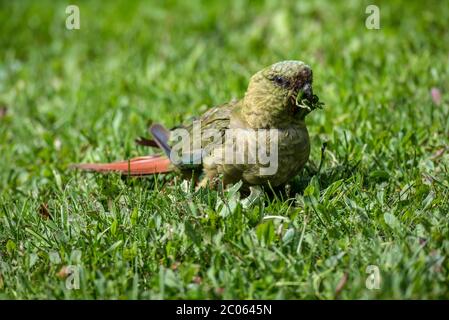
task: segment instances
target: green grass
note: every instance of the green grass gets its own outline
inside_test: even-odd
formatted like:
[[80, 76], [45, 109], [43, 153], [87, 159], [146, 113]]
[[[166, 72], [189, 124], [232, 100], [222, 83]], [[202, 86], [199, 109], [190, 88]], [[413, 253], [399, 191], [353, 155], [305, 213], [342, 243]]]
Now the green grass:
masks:
[[[0, 298], [120, 298], [197, 298], [292, 299], [449, 298], [449, 142], [449, 64], [449, 7], [441, 2], [380, 2], [381, 30], [367, 30], [365, 8], [373, 1], [329, 2], [222, 2], [168, 1], [165, 5], [124, 1], [107, 3], [78, 1], [81, 12], [81, 30], [65, 30], [65, 1], [0, 1], [0, 104], [7, 114], [0, 116]], [[123, 179], [115, 175], [91, 175], [68, 170], [69, 163], [85, 161], [109, 161], [148, 153], [148, 149], [136, 146], [133, 139], [144, 134], [150, 120], [171, 126], [212, 106], [243, 95], [250, 75], [263, 67], [283, 59], [300, 59], [314, 67], [314, 91], [327, 106], [307, 117], [313, 155], [303, 174], [294, 179], [291, 192], [265, 197], [261, 203], [248, 210], [238, 205], [230, 211], [219, 208], [221, 201], [235, 202], [236, 195], [220, 195], [214, 190], [191, 191], [172, 176], [140, 179]], [[60, 269], [71, 264], [80, 267], [80, 290], [67, 290]], [[378, 265], [382, 279], [379, 290], [366, 289], [367, 266]], [[442, 90], [442, 103], [433, 103], [430, 94], [432, 86]], [[316, 173], [323, 142], [328, 143], [321, 171]], [[341, 289], [336, 287], [344, 278], [348, 279]]]

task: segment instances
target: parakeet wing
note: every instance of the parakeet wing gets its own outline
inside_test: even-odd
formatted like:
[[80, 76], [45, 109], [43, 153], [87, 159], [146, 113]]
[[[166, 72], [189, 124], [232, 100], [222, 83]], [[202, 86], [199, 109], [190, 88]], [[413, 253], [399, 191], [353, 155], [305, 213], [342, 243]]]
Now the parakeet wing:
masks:
[[[217, 140], [224, 141], [225, 130], [229, 128], [230, 122], [230, 118], [232, 111], [238, 103], [236, 100], [228, 103], [215, 107], [209, 109], [199, 117], [183, 125], [177, 127], [172, 131], [172, 135], [169, 142], [172, 147], [179, 141], [173, 141], [172, 137], [175, 129], [184, 129], [189, 133], [190, 141], [190, 148], [186, 148], [188, 151], [183, 153], [183, 159], [191, 159], [191, 161], [184, 161], [181, 165], [177, 166], [181, 169], [198, 169], [202, 168], [202, 164], [198, 157], [201, 157], [201, 150], [196, 149], [193, 141], [197, 141], [196, 146], [200, 146], [201, 149], [207, 148], [212, 143], [217, 143]], [[213, 132], [218, 135], [213, 138], [208, 134]], [[201, 144], [198, 143], [197, 139], [200, 139]]]

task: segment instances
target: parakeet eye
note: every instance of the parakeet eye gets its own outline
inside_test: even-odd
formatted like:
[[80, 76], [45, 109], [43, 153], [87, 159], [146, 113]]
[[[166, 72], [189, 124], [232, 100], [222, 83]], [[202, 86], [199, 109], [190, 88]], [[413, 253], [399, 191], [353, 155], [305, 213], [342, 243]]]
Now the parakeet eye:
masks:
[[290, 85], [290, 84], [289, 80], [287, 80], [280, 76], [275, 76], [273, 79], [274, 82], [278, 85], [284, 87], [289, 87]]

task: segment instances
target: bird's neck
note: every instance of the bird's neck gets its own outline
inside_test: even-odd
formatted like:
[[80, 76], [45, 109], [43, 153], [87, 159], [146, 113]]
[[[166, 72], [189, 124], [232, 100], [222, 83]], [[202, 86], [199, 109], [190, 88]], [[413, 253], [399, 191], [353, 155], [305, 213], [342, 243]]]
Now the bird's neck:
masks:
[[276, 99], [276, 97], [264, 95], [256, 96], [258, 95], [246, 95], [242, 101], [240, 109], [239, 107], [240, 118], [250, 127], [256, 129], [268, 129], [273, 128], [280, 129], [290, 127], [295, 124], [304, 123], [304, 117], [297, 117], [295, 114], [295, 106], [286, 106], [283, 100]]

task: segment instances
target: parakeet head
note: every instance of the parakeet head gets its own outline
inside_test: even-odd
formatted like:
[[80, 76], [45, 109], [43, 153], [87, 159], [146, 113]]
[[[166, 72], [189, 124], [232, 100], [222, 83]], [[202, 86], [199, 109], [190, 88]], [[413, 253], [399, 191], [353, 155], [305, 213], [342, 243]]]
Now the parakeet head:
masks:
[[252, 76], [244, 99], [246, 105], [251, 112], [264, 112], [269, 114], [275, 121], [277, 117], [281, 120], [297, 117], [303, 117], [307, 113], [301, 107], [301, 101], [307, 101], [311, 104], [317, 102], [317, 98], [313, 93], [312, 85], [313, 77], [311, 68], [302, 61], [289, 60], [276, 63], [263, 69]]

